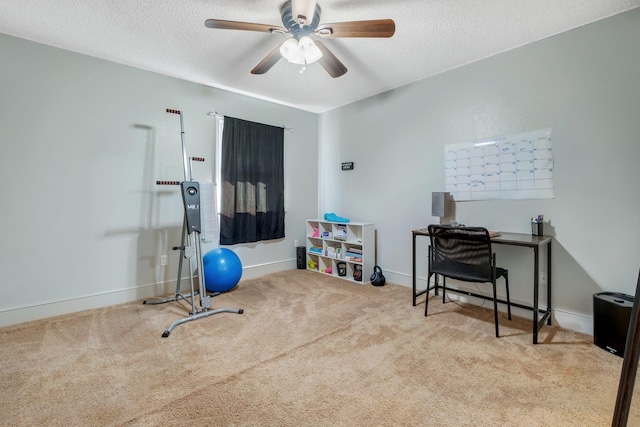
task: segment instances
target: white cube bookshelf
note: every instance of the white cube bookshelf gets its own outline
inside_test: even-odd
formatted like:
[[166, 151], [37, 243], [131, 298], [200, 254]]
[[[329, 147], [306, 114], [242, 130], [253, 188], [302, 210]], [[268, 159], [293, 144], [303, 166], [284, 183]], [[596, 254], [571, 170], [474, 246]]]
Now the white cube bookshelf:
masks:
[[[373, 272], [375, 257], [375, 233], [374, 224], [370, 223], [354, 222], [342, 223], [316, 219], [306, 220], [306, 237], [307, 269], [357, 283], [370, 283], [370, 276]], [[339, 276], [339, 264], [345, 262], [346, 272], [344, 276]], [[361, 273], [361, 280], [355, 280], [354, 272], [359, 269]]]

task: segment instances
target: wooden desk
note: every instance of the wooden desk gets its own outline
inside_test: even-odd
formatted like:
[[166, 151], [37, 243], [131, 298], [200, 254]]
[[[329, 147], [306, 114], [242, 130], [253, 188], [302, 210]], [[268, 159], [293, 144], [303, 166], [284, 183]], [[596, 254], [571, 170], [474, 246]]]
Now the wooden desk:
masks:
[[[517, 307], [533, 311], [533, 344], [538, 344], [538, 332], [545, 323], [551, 326], [551, 269], [552, 265], [551, 258], [551, 246], [552, 238], [549, 236], [534, 236], [529, 234], [517, 233], [503, 233], [490, 239], [493, 244], [499, 244], [524, 247], [533, 249], [534, 253], [533, 298], [533, 306], [528, 306], [512, 302], [511, 305]], [[437, 280], [433, 287], [429, 287], [428, 282], [426, 288], [417, 292], [416, 281], [416, 237], [421, 236], [429, 237], [428, 230], [426, 228], [422, 229], [412, 230], [413, 240], [412, 252], [413, 258], [412, 278], [413, 290], [413, 306], [416, 306], [416, 301], [417, 297], [423, 294], [427, 294], [430, 290], [434, 289], [437, 296], [440, 286]], [[547, 260], [546, 278], [547, 280], [547, 300], [546, 309], [540, 309], [539, 304], [539, 272], [540, 248], [546, 246]], [[458, 291], [460, 293], [480, 298], [489, 299], [493, 298], [465, 291]], [[457, 290], [448, 287], [447, 290], [455, 292]], [[499, 300], [499, 302], [506, 304], [506, 301]]]

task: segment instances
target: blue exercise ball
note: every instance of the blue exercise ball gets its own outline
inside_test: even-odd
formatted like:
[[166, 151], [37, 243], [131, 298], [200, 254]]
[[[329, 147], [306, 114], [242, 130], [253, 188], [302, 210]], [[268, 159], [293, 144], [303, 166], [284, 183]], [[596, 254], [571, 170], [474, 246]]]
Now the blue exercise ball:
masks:
[[234, 288], [239, 281], [242, 275], [242, 265], [238, 256], [231, 250], [224, 248], [217, 248], [206, 253], [203, 258], [203, 265], [205, 280], [205, 287], [210, 292], [226, 292]]

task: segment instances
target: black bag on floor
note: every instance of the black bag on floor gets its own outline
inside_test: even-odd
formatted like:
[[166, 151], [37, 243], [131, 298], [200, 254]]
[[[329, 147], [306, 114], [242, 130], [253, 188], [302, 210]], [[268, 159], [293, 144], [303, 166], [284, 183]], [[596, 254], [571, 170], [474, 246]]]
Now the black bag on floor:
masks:
[[375, 267], [374, 265], [374, 271], [373, 273], [370, 277], [371, 284], [375, 286], [381, 286], [385, 285], [386, 281], [385, 277], [384, 276], [380, 267], [376, 265]]

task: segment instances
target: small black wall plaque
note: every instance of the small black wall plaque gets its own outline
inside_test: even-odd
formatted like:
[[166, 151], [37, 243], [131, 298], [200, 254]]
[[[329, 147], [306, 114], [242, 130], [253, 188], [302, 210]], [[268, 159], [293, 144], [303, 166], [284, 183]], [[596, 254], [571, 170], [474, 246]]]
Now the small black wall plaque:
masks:
[[343, 162], [342, 165], [342, 170], [353, 170], [354, 168], [354, 162]]

